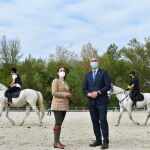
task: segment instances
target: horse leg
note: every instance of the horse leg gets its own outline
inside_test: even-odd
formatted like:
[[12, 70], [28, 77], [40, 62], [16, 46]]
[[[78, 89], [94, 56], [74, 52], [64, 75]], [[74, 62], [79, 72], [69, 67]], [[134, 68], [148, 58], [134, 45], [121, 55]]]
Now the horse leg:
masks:
[[150, 104], [148, 104], [147, 107], [147, 117], [144, 124], [146, 126], [149, 118], [150, 116]]
[[133, 124], [139, 125], [139, 123], [133, 120], [132, 115], [132, 113], [131, 108], [129, 108], [127, 109], [129, 116], [130, 120], [134, 123]]
[[4, 105], [5, 104], [1, 103], [0, 108], [0, 117], [1, 117], [4, 107]]
[[117, 123], [115, 126], [118, 126], [120, 123], [121, 118], [124, 111], [124, 108], [122, 107], [120, 107], [120, 112]]
[[26, 105], [26, 112], [25, 116], [20, 124], [20, 126], [22, 126], [29, 115], [30, 113], [30, 106], [28, 105]]
[[6, 105], [5, 107], [6, 111], [6, 116], [12, 125], [15, 125], [15, 123], [9, 116], [9, 114], [10, 106]]
[[32, 108], [36, 113], [38, 117], [40, 127], [42, 124], [42, 120], [40, 119], [40, 115], [39, 111], [36, 106], [36, 105], [30, 107], [32, 107]]

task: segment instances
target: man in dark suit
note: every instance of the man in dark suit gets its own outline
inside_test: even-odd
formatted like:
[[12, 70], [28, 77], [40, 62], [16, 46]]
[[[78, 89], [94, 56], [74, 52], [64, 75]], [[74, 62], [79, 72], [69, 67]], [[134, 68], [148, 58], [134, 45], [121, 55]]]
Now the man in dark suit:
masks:
[[[88, 97], [89, 101], [89, 106], [90, 114], [93, 126], [94, 133], [96, 137], [96, 141], [88, 146], [93, 147], [95, 147], [101, 145], [101, 149], [108, 149], [109, 145], [109, 132], [107, 118], [107, 112], [108, 98], [107, 91], [110, 90], [111, 86], [111, 81], [108, 74], [106, 70], [100, 69], [98, 69], [98, 62], [97, 58], [93, 58], [90, 60], [90, 64], [92, 68], [92, 71], [86, 74], [84, 86], [84, 94]], [[103, 138], [103, 143], [102, 140], [102, 136]]]

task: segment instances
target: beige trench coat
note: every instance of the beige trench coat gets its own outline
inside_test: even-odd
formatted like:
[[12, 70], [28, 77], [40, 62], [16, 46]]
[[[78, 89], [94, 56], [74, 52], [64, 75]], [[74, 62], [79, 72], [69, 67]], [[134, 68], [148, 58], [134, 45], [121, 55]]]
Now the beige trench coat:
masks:
[[66, 99], [66, 95], [69, 91], [69, 88], [66, 82], [64, 82], [58, 79], [54, 79], [52, 83], [52, 95], [53, 97], [51, 107], [52, 110], [67, 111], [69, 108], [69, 103], [67, 97]]

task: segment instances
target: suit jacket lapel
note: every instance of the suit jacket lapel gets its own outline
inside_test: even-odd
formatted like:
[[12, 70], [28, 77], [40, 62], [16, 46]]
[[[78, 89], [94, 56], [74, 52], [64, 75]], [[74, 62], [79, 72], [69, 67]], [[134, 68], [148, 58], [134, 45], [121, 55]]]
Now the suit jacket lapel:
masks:
[[102, 69], [98, 69], [95, 79], [95, 82], [93, 79], [93, 71], [91, 71], [91, 75], [90, 73], [91, 79], [93, 83], [94, 84], [98, 78], [99, 74], [100, 76], [101, 70]]
[[92, 82], [94, 83], [93, 76], [93, 71], [91, 71], [91, 76], [90, 74]]
[[101, 70], [102, 69], [98, 69], [95, 79], [95, 83], [97, 81], [99, 74], [100, 76]]

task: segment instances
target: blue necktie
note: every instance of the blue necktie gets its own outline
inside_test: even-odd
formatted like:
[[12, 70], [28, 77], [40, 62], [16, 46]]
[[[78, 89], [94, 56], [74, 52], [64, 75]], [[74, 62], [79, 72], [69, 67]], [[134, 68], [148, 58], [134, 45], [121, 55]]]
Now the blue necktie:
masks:
[[93, 81], [95, 81], [96, 75], [96, 71], [93, 71]]

